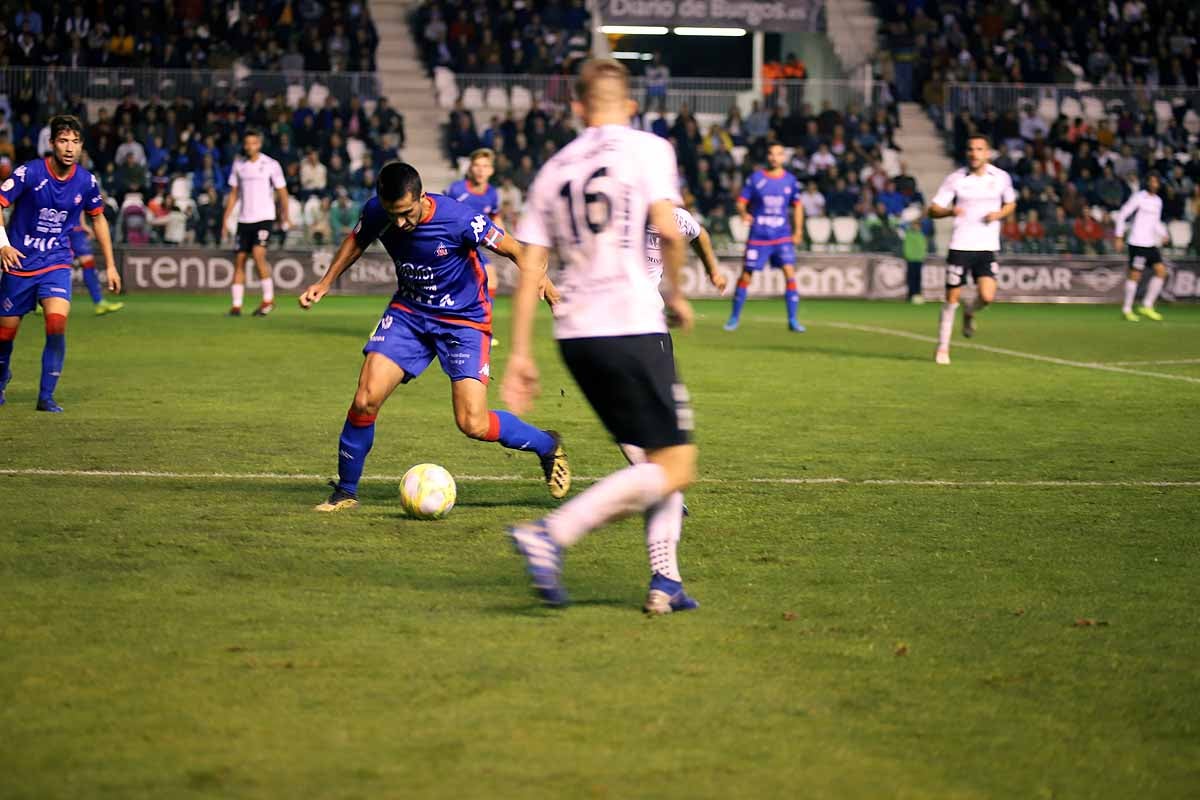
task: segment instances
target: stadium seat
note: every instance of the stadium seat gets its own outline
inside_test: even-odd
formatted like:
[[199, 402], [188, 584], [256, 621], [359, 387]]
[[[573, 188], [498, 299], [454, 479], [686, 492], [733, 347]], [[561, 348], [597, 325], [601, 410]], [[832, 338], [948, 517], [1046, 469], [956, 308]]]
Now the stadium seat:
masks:
[[513, 86], [511, 90], [511, 109], [517, 113], [529, 111], [533, 106], [533, 94], [527, 87], [521, 86]]
[[1078, 98], [1074, 97], [1067, 97], [1062, 100], [1061, 107], [1061, 113], [1071, 120], [1083, 116], [1083, 108]]
[[324, 107], [326, 100], [330, 93], [329, 88], [323, 84], [319, 83], [313, 83], [308, 92], [308, 103], [311, 108], [316, 109], [320, 109]]
[[470, 86], [463, 90], [461, 98], [463, 105], [467, 110], [476, 111], [483, 110], [484, 106], [484, 96], [482, 90], [478, 87]]
[[1093, 96], [1085, 96], [1082, 100], [1082, 105], [1085, 119], [1094, 123], [1106, 118], [1106, 114], [1103, 104], [1100, 99]]
[[1192, 136], [1200, 136], [1200, 116], [1195, 109], [1189, 109], [1184, 115], [1182, 125]]
[[438, 104], [441, 109], [452, 109], [458, 98], [458, 91], [456, 89], [442, 90], [438, 91]]
[[734, 216], [729, 219], [730, 230], [734, 241], [739, 244], [743, 244], [747, 241], [749, 232], [749, 225], [739, 216]]
[[1170, 121], [1173, 116], [1173, 110], [1169, 101], [1165, 100], [1156, 100], [1154, 103], [1154, 112], [1159, 125], [1165, 126]]
[[859, 226], [857, 218], [847, 216], [833, 218], [831, 223], [833, 235], [839, 250], [849, 251], [857, 239]]
[[1051, 124], [1057, 117], [1058, 113], [1058, 104], [1056, 98], [1049, 95], [1042, 97], [1038, 104], [1037, 111], [1038, 116], [1044, 121]]
[[454, 91], [457, 95], [457, 86], [455, 74], [449, 68], [442, 66], [434, 67], [434, 83], [439, 93], [446, 91]]
[[805, 226], [808, 238], [813, 250], [827, 250], [832, 233], [832, 224], [829, 218], [825, 217], [810, 217], [806, 219]]
[[287, 87], [286, 94], [286, 101], [289, 108], [299, 108], [306, 96], [306, 92], [304, 86], [299, 84], [291, 84]]
[[742, 166], [748, 153], [748, 147], [741, 145], [735, 145], [731, 150], [731, 154], [734, 164], [738, 167]]
[[349, 166], [352, 171], [361, 168], [363, 157], [367, 150], [365, 142], [361, 139], [357, 137], [349, 137], [346, 142], [346, 147], [350, 162]]
[[485, 97], [485, 104], [488, 109], [496, 111], [506, 111], [509, 105], [508, 96], [504, 89], [498, 86], [493, 86], [487, 90]]
[[1175, 220], [1167, 224], [1168, 231], [1170, 238], [1171, 246], [1176, 249], [1182, 252], [1186, 251], [1191, 243], [1192, 237], [1192, 228], [1189, 222], [1182, 220]]

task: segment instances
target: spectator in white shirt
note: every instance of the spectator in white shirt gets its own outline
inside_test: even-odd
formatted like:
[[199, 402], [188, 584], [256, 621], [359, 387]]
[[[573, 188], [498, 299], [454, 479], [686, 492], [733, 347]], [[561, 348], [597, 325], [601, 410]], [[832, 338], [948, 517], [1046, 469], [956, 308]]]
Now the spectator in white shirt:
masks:
[[826, 172], [835, 167], [837, 163], [836, 158], [830, 150], [827, 144], [821, 142], [817, 152], [810, 158], [810, 169], [816, 172]]
[[303, 201], [314, 195], [323, 194], [327, 187], [327, 168], [320, 161], [316, 150], [310, 148], [300, 166], [300, 183], [301, 187], [300, 196]]
[[126, 157], [132, 155], [136, 164], [144, 167], [147, 163], [147, 158], [143, 145], [135, 140], [132, 131], [126, 131], [124, 141], [117, 147], [115, 158], [116, 163], [121, 164], [126, 163]]
[[800, 196], [800, 200], [803, 206], [805, 217], [810, 218], [825, 216], [826, 199], [819, 190], [815, 181], [809, 181], [805, 190]]
[[329, 196], [320, 196], [313, 194], [306, 201], [304, 205], [304, 222], [309, 242], [315, 245], [323, 245], [329, 243], [332, 238], [331, 213], [331, 202]]

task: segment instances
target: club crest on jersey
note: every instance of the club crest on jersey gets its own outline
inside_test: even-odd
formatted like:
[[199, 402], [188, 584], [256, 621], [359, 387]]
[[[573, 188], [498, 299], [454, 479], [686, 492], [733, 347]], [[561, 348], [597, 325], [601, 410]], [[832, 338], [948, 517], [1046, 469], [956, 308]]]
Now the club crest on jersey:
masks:
[[15, 185], [14, 179], [10, 177], [0, 186], [0, 191], [4, 191], [6, 192], [12, 190]]
[[82, 203], [82, 199], [83, 199], [81, 194], [76, 194], [73, 202], [77, 205]]
[[436, 255], [439, 257], [446, 257], [449, 253], [448, 248], [443, 244], [439, 244], [436, 250]]

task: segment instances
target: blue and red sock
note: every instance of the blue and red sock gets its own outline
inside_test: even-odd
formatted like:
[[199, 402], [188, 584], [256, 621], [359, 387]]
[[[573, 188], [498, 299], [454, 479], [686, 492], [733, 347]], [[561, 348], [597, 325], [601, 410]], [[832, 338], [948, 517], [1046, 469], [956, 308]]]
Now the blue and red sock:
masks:
[[499, 442], [503, 447], [510, 449], [535, 452], [540, 456], [547, 456], [553, 453], [556, 445], [553, 437], [548, 433], [525, 422], [508, 411], [490, 411], [489, 416], [489, 429], [484, 438], [487, 441]]
[[90, 296], [93, 304], [99, 304], [103, 299], [101, 284], [95, 265], [94, 259], [89, 259], [82, 262], [82, 276]]
[[10, 364], [11, 358], [14, 347], [14, 340], [17, 334], [18, 328], [15, 327], [11, 328], [0, 328], [0, 391], [4, 391], [11, 376]]
[[748, 288], [750, 284], [750, 277], [744, 274], [739, 280], [733, 296], [731, 319], [733, 321], [740, 319], [740, 315], [747, 298]]
[[799, 297], [796, 278], [788, 279], [786, 285], [785, 298], [788, 318], [789, 322], [795, 322], [797, 318], [798, 307], [800, 298]]
[[45, 320], [46, 340], [42, 357], [42, 370], [39, 391], [39, 400], [52, 400], [65, 360], [65, 332], [67, 317], [61, 314], [46, 313]]
[[357, 494], [357, 487], [362, 475], [366, 458], [373, 445], [376, 415], [356, 414], [352, 409], [348, 414], [339, 441], [338, 466], [338, 488], [352, 494]]

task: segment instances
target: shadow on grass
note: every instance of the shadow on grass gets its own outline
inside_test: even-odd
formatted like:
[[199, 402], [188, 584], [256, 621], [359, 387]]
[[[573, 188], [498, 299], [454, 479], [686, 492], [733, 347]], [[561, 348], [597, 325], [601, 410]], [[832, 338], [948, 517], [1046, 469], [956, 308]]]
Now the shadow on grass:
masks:
[[839, 358], [852, 357], [873, 360], [883, 360], [917, 362], [931, 361], [931, 357], [910, 353], [887, 353], [846, 348], [819, 346], [790, 346], [779, 344], [766, 344], [762, 345], [751, 345], [740, 349], [751, 351], [786, 353], [796, 355], [809, 355], [813, 354], [833, 356]]

